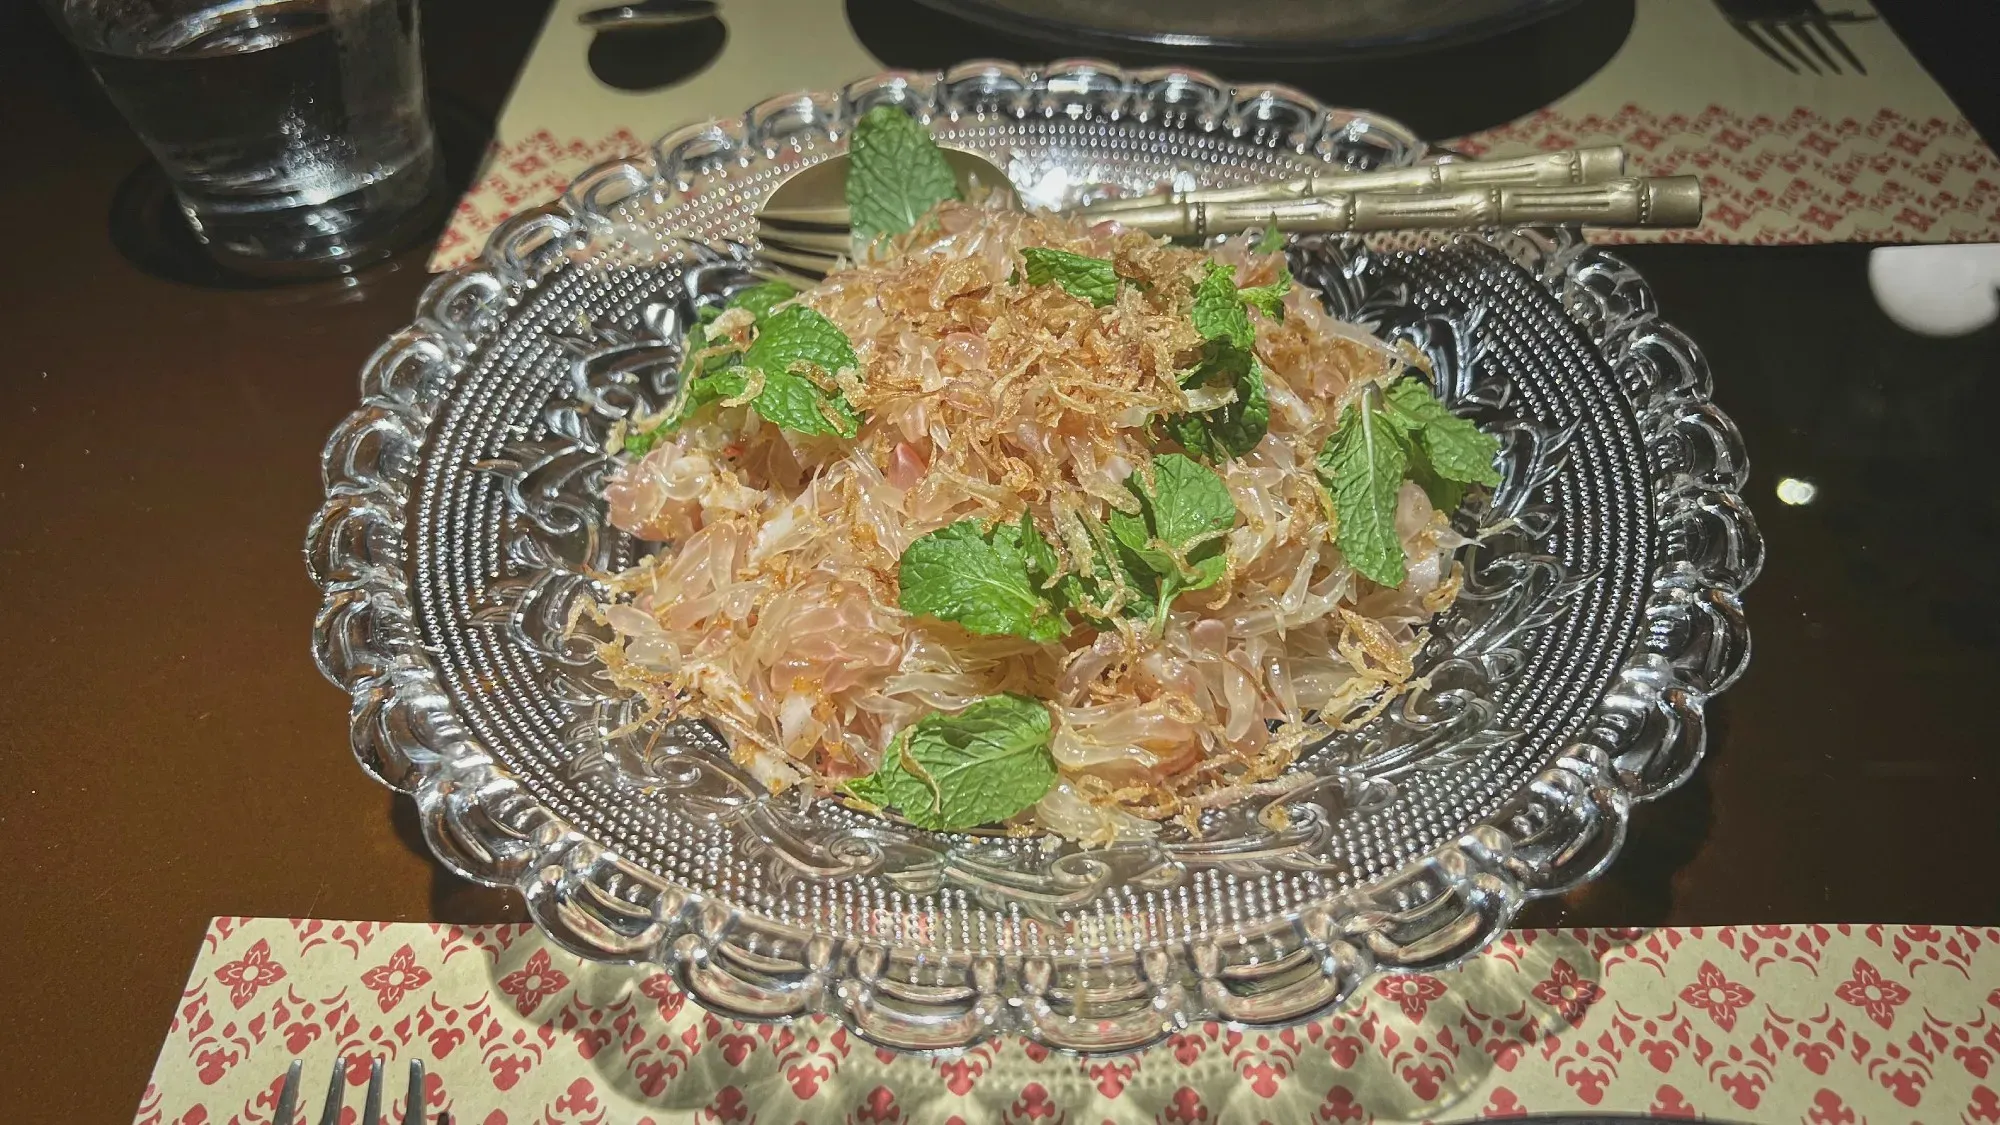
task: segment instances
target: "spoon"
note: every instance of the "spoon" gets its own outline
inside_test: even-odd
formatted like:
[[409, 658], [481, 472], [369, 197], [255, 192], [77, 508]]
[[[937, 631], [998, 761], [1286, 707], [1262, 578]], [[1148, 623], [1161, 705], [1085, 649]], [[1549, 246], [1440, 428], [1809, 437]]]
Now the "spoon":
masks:
[[[1116, 208], [1084, 208], [1131, 228], [1163, 236], [1204, 240], [1211, 235], [1268, 226], [1287, 231], [1359, 231], [1472, 228], [1498, 225], [1580, 223], [1596, 226], [1660, 228], [1698, 226], [1703, 214], [1700, 184], [1696, 177], [1615, 177], [1624, 170], [1624, 152], [1608, 148], [1566, 151], [1533, 157], [1331, 176], [1235, 189], [1214, 189], [1121, 201]], [[779, 278], [808, 287], [825, 278], [841, 258], [854, 255], [853, 232], [844, 193], [850, 158], [842, 154], [797, 172], [778, 186], [758, 216], [763, 266]], [[974, 153], [943, 149], [964, 194], [975, 184], [1006, 189], [1019, 207], [1010, 182], [997, 166]]]
[[[824, 279], [840, 257], [853, 257], [853, 235], [845, 191], [850, 159], [843, 153], [801, 170], [779, 184], [757, 216], [763, 260], [812, 284]], [[1007, 176], [987, 158], [964, 151], [944, 147], [943, 154], [955, 175], [961, 194], [970, 198], [976, 188], [1006, 191], [1018, 209], [1019, 201]]]

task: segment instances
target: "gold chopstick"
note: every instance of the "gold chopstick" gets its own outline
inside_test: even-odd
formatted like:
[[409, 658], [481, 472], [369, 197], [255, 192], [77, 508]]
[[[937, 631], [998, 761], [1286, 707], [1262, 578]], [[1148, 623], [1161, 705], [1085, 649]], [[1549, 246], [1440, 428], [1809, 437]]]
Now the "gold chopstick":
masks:
[[1619, 146], [1593, 146], [1489, 161], [1475, 160], [1450, 161], [1361, 172], [1325, 172], [1291, 180], [1232, 188], [1195, 190], [1170, 194], [1105, 200], [1081, 208], [1084, 215], [1106, 214], [1193, 202], [1216, 203], [1294, 199], [1336, 193], [1436, 191], [1460, 187], [1559, 187], [1602, 183], [1625, 177], [1625, 151]]
[[1113, 216], [1120, 224], [1158, 235], [1204, 239], [1210, 235], [1274, 226], [1281, 230], [1355, 232], [1406, 229], [1455, 229], [1497, 226], [1576, 223], [1609, 227], [1682, 227], [1698, 225], [1702, 216], [1701, 190], [1696, 176], [1623, 179], [1568, 187], [1466, 187], [1443, 191], [1333, 192], [1305, 198], [1211, 202], [1196, 200], [1123, 210]]

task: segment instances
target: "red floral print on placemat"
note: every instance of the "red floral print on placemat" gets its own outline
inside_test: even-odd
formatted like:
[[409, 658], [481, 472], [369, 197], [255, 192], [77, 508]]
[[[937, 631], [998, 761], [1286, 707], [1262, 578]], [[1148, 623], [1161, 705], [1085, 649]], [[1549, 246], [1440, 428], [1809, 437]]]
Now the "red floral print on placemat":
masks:
[[1837, 987], [1834, 994], [1840, 1000], [1863, 1009], [1871, 1020], [1885, 1030], [1891, 1027], [1895, 1017], [1895, 1009], [1909, 1000], [1912, 993], [1902, 985], [1884, 978], [1873, 966], [1863, 959], [1856, 959], [1852, 978]]
[[289, 1060], [347, 1057], [351, 1103], [367, 1080], [368, 1058], [427, 1061], [426, 1109], [462, 1120], [567, 1125], [692, 1122], [714, 1125], [896, 1125], [926, 1121], [1042, 1125], [1213, 1125], [1290, 1121], [1337, 1125], [1422, 1119], [1442, 1123], [1594, 1108], [1598, 1112], [1838, 1125], [1915, 1120], [2000, 1125], [2000, 932], [1989, 928], [1866, 926], [1729, 927], [1648, 932], [1518, 930], [1461, 969], [1371, 982], [1334, 1013], [1297, 1027], [1259, 1030], [1205, 1022], [1140, 1055], [1081, 1060], [1021, 1039], [990, 1043], [946, 1059], [906, 1058], [863, 1043], [832, 1019], [746, 1025], [702, 1011], [659, 969], [589, 969], [529, 929], [243, 919], [210, 929], [136, 1122], [263, 1123]]
[[268, 941], [260, 939], [246, 951], [242, 958], [224, 965], [215, 971], [214, 978], [229, 987], [229, 996], [233, 1007], [240, 1009], [250, 1002], [261, 988], [285, 978], [286, 972], [282, 965], [273, 962]]
[[394, 952], [386, 964], [373, 968], [362, 974], [360, 983], [375, 993], [378, 1005], [384, 1013], [396, 1007], [407, 993], [430, 982], [431, 974], [417, 963], [412, 946], [406, 944]]
[[532, 1014], [543, 1000], [558, 993], [569, 984], [569, 977], [553, 967], [547, 950], [535, 950], [521, 969], [502, 977], [497, 985], [500, 991], [513, 999], [516, 1010], [523, 1016]]
[[1738, 1011], [1748, 1006], [1755, 998], [1755, 994], [1746, 987], [1727, 980], [1712, 962], [1704, 961], [1697, 971], [1696, 980], [1680, 992], [1680, 998], [1691, 1005], [1706, 1011], [1717, 1027], [1727, 1032], [1735, 1027]]

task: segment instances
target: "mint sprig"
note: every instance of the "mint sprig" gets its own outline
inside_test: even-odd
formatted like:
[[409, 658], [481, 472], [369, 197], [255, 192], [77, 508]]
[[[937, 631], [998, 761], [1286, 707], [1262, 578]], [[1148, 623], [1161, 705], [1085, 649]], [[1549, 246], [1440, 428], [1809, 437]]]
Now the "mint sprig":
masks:
[[726, 310], [742, 308], [752, 312], [754, 327], [760, 327], [771, 318], [774, 307], [799, 295], [796, 288], [781, 282], [763, 282], [734, 293], [724, 304], [703, 306], [683, 338], [681, 380], [687, 390], [675, 415], [648, 430], [627, 434], [624, 443], [625, 452], [641, 457], [678, 429], [693, 412], [708, 402], [740, 395], [748, 383], [741, 372], [729, 377], [720, 373], [744, 364], [744, 351], [733, 350], [704, 357], [697, 371], [694, 356], [711, 346], [707, 328]]
[[732, 295], [724, 307], [731, 309], [739, 308], [748, 309], [759, 324], [769, 318], [775, 306], [798, 296], [798, 290], [786, 282], [768, 281], [751, 286]]
[[1269, 429], [1270, 412], [1263, 370], [1250, 352], [1215, 340], [1205, 345], [1204, 360], [1187, 378], [1186, 387], [1227, 383], [1236, 391], [1235, 400], [1210, 410], [1170, 416], [1164, 422], [1167, 432], [1190, 453], [1212, 462], [1246, 455], [1262, 441]]
[[1155, 458], [1149, 468], [1134, 472], [1125, 483], [1141, 501], [1141, 512], [1136, 515], [1114, 510], [1108, 518], [1108, 527], [1119, 548], [1149, 572], [1155, 587], [1155, 620], [1163, 620], [1169, 606], [1179, 594], [1211, 587], [1225, 574], [1224, 542], [1239, 513], [1221, 478], [1208, 467], [1180, 454], [1165, 454]]
[[1455, 511], [1470, 484], [1498, 485], [1501, 477], [1493, 464], [1500, 441], [1478, 430], [1471, 422], [1450, 413], [1421, 379], [1404, 377], [1383, 390], [1370, 387], [1344, 410], [1337, 431], [1327, 439], [1317, 458], [1316, 468], [1332, 499], [1340, 549], [1357, 572], [1384, 587], [1399, 587], [1407, 577], [1406, 559], [1395, 525], [1398, 494], [1405, 479], [1419, 483], [1438, 510]]
[[1207, 261], [1203, 277], [1194, 288], [1194, 303], [1191, 315], [1195, 326], [1205, 340], [1224, 341], [1237, 348], [1248, 350], [1254, 345], [1254, 333], [1249, 322], [1244, 302], [1239, 297], [1232, 267], [1215, 261]]
[[1157, 609], [1160, 582], [1147, 565], [1121, 544], [1105, 526], [1086, 513], [1081, 517], [1089, 543], [1088, 557], [1077, 561], [1077, 568], [1062, 576], [1057, 587], [1060, 603], [1103, 625], [1120, 616], [1141, 620], [1153, 618]]
[[1263, 286], [1247, 287], [1238, 289], [1238, 296], [1247, 307], [1256, 309], [1271, 320], [1281, 322], [1283, 318], [1282, 300], [1292, 287], [1293, 279], [1288, 269], [1281, 269], [1277, 279]]
[[913, 826], [936, 831], [958, 831], [1003, 820], [1038, 802], [1057, 781], [1057, 770], [1049, 750], [1052, 722], [1046, 705], [1014, 693], [982, 697], [954, 715], [936, 713], [919, 720], [889, 748], [876, 772], [847, 782], [848, 792], [872, 805], [896, 808]]
[[1040, 585], [1053, 570], [1053, 554], [1037, 533], [1032, 562], [1042, 573], [1040, 580], [1031, 571], [1031, 556], [1023, 550], [1021, 529], [1004, 523], [987, 532], [976, 519], [964, 519], [917, 539], [903, 552], [898, 566], [899, 606], [909, 613], [957, 622], [971, 632], [987, 635], [1016, 635], [1043, 645], [1054, 641], [1064, 632], [1064, 622]]
[[839, 391], [827, 391], [803, 373], [810, 372], [828, 378], [842, 370], [858, 369], [860, 362], [844, 332], [821, 314], [802, 305], [791, 305], [772, 314], [759, 326], [755, 339], [743, 354], [743, 366], [763, 372], [765, 385], [750, 405], [766, 420], [795, 432], [852, 438], [858, 431], [860, 417]]
[[1382, 413], [1379, 393], [1371, 388], [1344, 410], [1338, 429], [1323, 446], [1317, 458], [1317, 469], [1332, 498], [1337, 524], [1337, 544], [1354, 570], [1386, 587], [1400, 587], [1407, 575], [1405, 556], [1395, 527], [1397, 498], [1408, 463], [1408, 451], [1402, 434]]
[[1113, 262], [1054, 248], [1030, 247], [1022, 251], [1026, 269], [1026, 280], [1032, 285], [1057, 284], [1066, 291], [1098, 307], [1110, 306], [1116, 299], [1118, 279]]
[[[752, 372], [761, 373], [762, 386], [749, 404], [764, 419], [783, 428], [808, 435], [832, 435], [851, 438], [858, 432], [860, 416], [841, 393], [824, 389], [820, 384], [842, 370], [858, 369], [860, 362], [845, 334], [826, 317], [803, 305], [791, 305], [769, 313], [770, 300], [747, 349], [710, 356], [690, 379], [685, 368], [686, 388], [677, 414], [648, 436], [653, 440], [677, 429], [710, 402], [741, 397], [749, 389]], [[706, 329], [699, 323], [689, 330], [684, 347], [691, 358], [706, 346]], [[776, 297], [775, 292], [766, 292], [758, 300]]]
[[1254, 331], [1247, 313], [1252, 307], [1275, 319], [1282, 319], [1282, 297], [1292, 283], [1287, 271], [1270, 285], [1238, 289], [1232, 267], [1210, 261], [1195, 288], [1191, 319], [1205, 340], [1201, 362], [1183, 377], [1184, 387], [1231, 385], [1236, 399], [1215, 409], [1172, 416], [1165, 420], [1166, 431], [1190, 453], [1211, 461], [1246, 455], [1262, 441], [1269, 429], [1269, 408], [1263, 372], [1254, 358]]
[[844, 189], [856, 240], [864, 246], [883, 236], [900, 234], [910, 229], [939, 202], [961, 198], [954, 172], [926, 128], [900, 109], [887, 105], [874, 107], [855, 124], [849, 142], [850, 165]]
[[1443, 480], [1460, 484], [1499, 485], [1501, 477], [1493, 462], [1499, 450], [1499, 440], [1480, 431], [1472, 422], [1454, 415], [1431, 392], [1426, 382], [1407, 376], [1390, 385], [1384, 395], [1386, 403], [1406, 433], [1413, 436], [1429, 468]]

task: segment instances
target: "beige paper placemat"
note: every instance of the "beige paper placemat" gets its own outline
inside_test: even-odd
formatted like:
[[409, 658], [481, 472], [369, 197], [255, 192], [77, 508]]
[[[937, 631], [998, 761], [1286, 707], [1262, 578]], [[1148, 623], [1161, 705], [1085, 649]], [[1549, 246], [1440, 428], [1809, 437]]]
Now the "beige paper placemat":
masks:
[[548, 944], [530, 927], [218, 918], [207, 933], [135, 1120], [142, 1125], [268, 1123], [284, 1068], [304, 1058], [314, 1107], [334, 1058], [350, 1057], [348, 1106], [359, 1106], [369, 1056], [386, 1057], [398, 1096], [408, 1058], [423, 1058], [430, 1072], [426, 1107], [467, 1125], [549, 1125], [1018, 1123], [1022, 1125], [1451, 1122], [1543, 1112], [1638, 1113], [1821, 1125], [2000, 1121], [2000, 929], [1915, 926], [1759, 926], [1631, 931], [1515, 930], [1457, 971], [1375, 980], [1333, 1016], [1278, 1032], [1202, 1024], [1143, 1054], [1077, 1060], [1016, 1038], [936, 1060], [887, 1055], [817, 1017], [782, 1026], [723, 1021], [696, 1008], [657, 967], [588, 965]]
[[1603, 242], [1668, 241], [1759, 244], [1841, 241], [1919, 242], [1990, 241], [2000, 237], [2000, 161], [1884, 22], [1842, 23], [1836, 32], [1868, 69], [1867, 75], [1789, 73], [1730, 28], [1708, 0], [1639, 0], [1633, 30], [1620, 52], [1596, 75], [1548, 108], [1508, 125], [1450, 143], [1473, 154], [1499, 156], [1588, 144], [1623, 144], [1641, 172], [1657, 175], [1692, 174], [1702, 179], [1708, 220], [1694, 231], [1601, 232]]
[[[1708, 221], [1698, 230], [1635, 235], [1608, 231], [1605, 241], [1652, 239], [1749, 244], [1859, 240], [1901, 242], [2000, 240], [2000, 162], [1884, 22], [1842, 24], [1838, 33], [1869, 69], [1867, 75], [1788, 74], [1735, 32], [1707, 0], [1637, 0], [1633, 27], [1622, 49], [1602, 70], [1553, 105], [1507, 126], [1450, 142], [1473, 152], [1496, 155], [1585, 143], [1623, 143], [1646, 173], [1701, 175], [1710, 201]], [[641, 151], [652, 138], [686, 123], [736, 115], [765, 97], [791, 90], [830, 88], [880, 67], [847, 27], [842, 0], [756, 0], [727, 7], [729, 41], [714, 65], [675, 87], [645, 95], [621, 92], [596, 81], [586, 64], [590, 35], [575, 22], [576, 13], [603, 0], [558, 0], [502, 116], [483, 172], [462, 203], [430, 262], [433, 271], [455, 267], [474, 256], [493, 227], [513, 212], [557, 196], [573, 176], [601, 159]]]
[[471, 189], [461, 201], [430, 262], [432, 272], [456, 267], [476, 254], [495, 225], [517, 211], [558, 197], [576, 175], [601, 160], [641, 152], [653, 139], [679, 126], [719, 117], [738, 116], [751, 105], [787, 91], [831, 88], [884, 67], [860, 43], [847, 24], [842, 0], [751, 0], [726, 6], [728, 38], [721, 55], [704, 70], [665, 90], [641, 93], [618, 90], [594, 78], [587, 59], [593, 33], [576, 22], [579, 12], [604, 5], [605, 0], [557, 0], [497, 123], [496, 138]]

